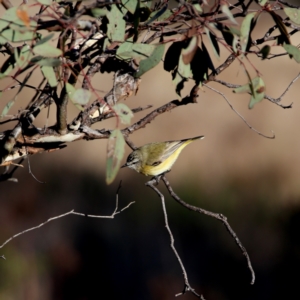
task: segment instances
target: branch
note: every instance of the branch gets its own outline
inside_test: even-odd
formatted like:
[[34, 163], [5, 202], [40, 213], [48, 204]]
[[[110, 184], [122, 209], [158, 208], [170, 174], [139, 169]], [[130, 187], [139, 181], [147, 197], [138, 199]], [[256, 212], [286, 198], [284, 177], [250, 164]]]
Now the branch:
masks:
[[66, 213], [50, 218], [44, 222], [38, 225], [31, 228], [25, 230], [14, 235], [5, 241], [0, 247], [0, 249], [2, 248], [12, 240], [17, 237], [31, 231], [39, 228], [45, 225], [50, 222], [64, 217], [70, 215], [75, 215], [85, 217], [93, 218], [97, 218], [114, 219], [115, 215], [119, 214], [120, 213], [130, 207], [135, 201], [130, 202], [127, 206], [118, 211], [118, 193], [121, 186], [121, 182], [120, 182], [116, 195], [116, 206], [112, 214], [107, 216], [95, 215], [86, 214], [77, 212], [74, 211], [74, 209]]
[[235, 241], [242, 253], [246, 258], [247, 264], [251, 274], [251, 282], [249, 282], [253, 285], [255, 281], [255, 275], [251, 262], [250, 258], [245, 248], [242, 244], [238, 237], [231, 227], [225, 216], [219, 213], [214, 213], [198, 207], [196, 207], [185, 202], [180, 198], [177, 195], [173, 190], [169, 182], [163, 174], [162, 179], [165, 184], [165, 185], [173, 199], [186, 208], [192, 211], [194, 211], [214, 218], [222, 222], [225, 227]]
[[170, 246], [176, 257], [181, 269], [183, 273], [184, 281], [184, 288], [182, 292], [175, 295], [176, 297], [185, 294], [186, 292], [190, 292], [200, 299], [203, 299], [203, 296], [196, 293], [189, 283], [187, 273], [180, 257], [174, 245], [174, 238], [168, 223], [168, 218], [165, 204], [164, 195], [153, 185], [156, 185], [160, 179], [160, 177], [154, 177], [154, 178], [147, 182], [146, 181], [146, 186], [148, 186], [154, 190], [157, 193], [161, 200], [163, 213], [164, 215], [165, 226], [168, 232], [170, 239]]
[[225, 94], [211, 87], [206, 84], [204, 84], [206, 87], [212, 90], [223, 97], [232, 110], [239, 116], [248, 127], [250, 129], [257, 133], [257, 134], [269, 139], [274, 139], [275, 137], [274, 132], [272, 136], [268, 136], [262, 133], [250, 125], [242, 115], [236, 110], [234, 108], [225, 95]]
[[190, 96], [187, 96], [180, 101], [178, 100], [174, 100], [156, 109], [146, 116], [137, 122], [126, 128], [122, 130], [122, 135], [127, 136], [137, 130], [144, 127], [152, 121], [158, 116], [175, 108], [183, 105], [187, 105], [191, 103], [197, 103], [197, 99], [196, 101], [197, 96], [198, 86], [194, 86], [190, 94]]

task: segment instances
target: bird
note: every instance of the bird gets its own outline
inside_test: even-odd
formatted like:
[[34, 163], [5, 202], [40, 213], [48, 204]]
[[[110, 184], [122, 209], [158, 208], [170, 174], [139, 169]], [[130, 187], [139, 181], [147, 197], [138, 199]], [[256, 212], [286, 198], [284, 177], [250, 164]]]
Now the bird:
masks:
[[205, 138], [203, 136], [197, 136], [197, 137], [180, 140], [176, 141], [156, 142], [147, 144], [140, 147], [130, 153], [125, 164], [120, 168], [128, 167], [144, 175], [157, 176], [161, 175], [170, 171], [173, 165], [181, 152], [187, 145], [196, 140]]

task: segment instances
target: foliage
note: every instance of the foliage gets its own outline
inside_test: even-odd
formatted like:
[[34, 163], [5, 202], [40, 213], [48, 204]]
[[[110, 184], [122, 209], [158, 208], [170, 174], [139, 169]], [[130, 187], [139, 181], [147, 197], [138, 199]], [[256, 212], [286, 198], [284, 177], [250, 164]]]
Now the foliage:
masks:
[[[300, 51], [297, 46], [291, 44], [290, 37], [299, 30], [299, 8], [282, 1], [254, 1], [231, 3], [224, 1], [182, 1], [175, 5], [170, 2], [131, 0], [124, 0], [111, 3], [104, 1], [94, 1], [84, 2], [40, 0], [33, 3], [12, 7], [8, 1], [3, 1], [3, 5], [6, 9], [0, 20], [0, 42], [2, 55], [8, 55], [0, 70], [0, 79], [8, 78], [9, 82], [1, 91], [2, 98], [9, 89], [19, 86], [15, 96], [5, 104], [0, 117], [4, 122], [17, 121], [17, 125], [1, 134], [1, 166], [9, 165], [15, 160], [31, 154], [61, 149], [66, 143], [84, 139], [108, 139], [107, 166], [107, 183], [112, 182], [123, 158], [125, 139], [129, 145], [129, 135], [143, 127], [156, 117], [158, 110], [154, 111], [139, 122], [129, 125], [133, 114], [145, 108], [132, 109], [119, 102], [136, 92], [143, 75], [163, 61], [164, 70], [170, 72], [176, 92], [183, 102], [178, 102], [172, 109], [184, 103], [195, 102], [195, 94], [199, 88], [211, 81], [216, 81], [230, 88], [236, 93], [248, 93], [250, 97], [249, 109], [265, 98], [278, 105], [281, 99], [274, 99], [266, 95], [266, 88], [263, 78], [256, 66], [246, 63], [254, 56], [270, 60], [282, 55], [288, 55], [296, 61], [300, 62]], [[245, 84], [241, 86], [218, 81], [217, 77], [237, 59], [245, 74]], [[35, 119], [40, 111], [55, 105], [58, 113], [56, 123], [41, 130], [33, 131]], [[102, 98], [93, 82], [93, 75], [99, 72], [114, 73], [114, 81], [110, 92]], [[17, 96], [25, 89], [33, 89], [37, 92], [27, 106], [16, 115], [9, 115], [10, 110], [16, 102]], [[255, 29], [259, 28], [261, 19], [270, 16], [274, 24], [261, 39], [253, 40], [252, 36]], [[116, 118], [116, 126], [106, 131], [89, 128], [92, 124], [100, 122], [108, 118]], [[190, 79], [195, 85], [189, 97], [182, 99], [181, 94], [184, 84]], [[68, 124], [68, 102], [79, 108], [78, 116]], [[228, 57], [216, 67], [209, 53], [213, 53], [220, 62], [220, 50], [228, 52]], [[30, 77], [40, 70], [42, 77], [39, 83], [33, 86], [27, 84]], [[274, 47], [280, 47], [282, 54], [271, 54]], [[128, 124], [127, 128], [121, 130], [120, 124]], [[31, 8], [38, 8], [38, 14]], [[164, 106], [163, 112], [169, 109]]]

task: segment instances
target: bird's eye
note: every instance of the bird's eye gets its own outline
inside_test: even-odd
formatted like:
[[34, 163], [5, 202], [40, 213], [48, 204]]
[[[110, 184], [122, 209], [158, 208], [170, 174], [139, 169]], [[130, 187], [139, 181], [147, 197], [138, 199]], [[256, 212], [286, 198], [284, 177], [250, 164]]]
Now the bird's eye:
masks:
[[134, 158], [133, 156], [129, 156], [127, 160], [128, 162], [132, 162]]

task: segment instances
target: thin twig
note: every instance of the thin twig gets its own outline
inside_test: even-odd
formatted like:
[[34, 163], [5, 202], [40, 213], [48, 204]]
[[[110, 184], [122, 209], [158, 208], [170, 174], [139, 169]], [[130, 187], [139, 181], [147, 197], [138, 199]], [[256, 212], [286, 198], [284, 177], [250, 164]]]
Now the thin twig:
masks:
[[196, 293], [189, 283], [187, 273], [180, 257], [174, 245], [174, 238], [168, 223], [168, 218], [165, 204], [164, 195], [153, 185], [157, 184], [160, 179], [160, 177], [156, 177], [158, 178], [154, 178], [146, 183], [146, 186], [148, 186], [154, 190], [157, 193], [161, 200], [163, 213], [164, 215], [165, 226], [168, 232], [170, 239], [170, 246], [175, 255], [183, 273], [184, 281], [184, 288], [182, 292], [175, 295], [176, 297], [184, 294], [187, 292], [191, 292], [197, 297], [200, 299], [203, 297]]
[[245, 247], [244, 247], [236, 234], [230, 225], [225, 216], [219, 213], [214, 213], [198, 207], [196, 207], [185, 202], [175, 193], [170, 185], [169, 181], [166, 178], [164, 174], [162, 177], [161, 177], [171, 196], [180, 204], [186, 208], [192, 211], [194, 211], [214, 218], [222, 222], [225, 227], [235, 241], [242, 253], [246, 258], [248, 267], [250, 271], [251, 275], [251, 282], [249, 282], [253, 285], [255, 281], [255, 273], [252, 266], [250, 258], [247, 252]]
[[232, 110], [238, 115], [249, 128], [250, 129], [257, 133], [257, 134], [269, 139], [274, 139], [275, 137], [275, 135], [272, 131], [273, 135], [272, 136], [268, 136], [262, 133], [249, 124], [243, 116], [234, 108], [225, 95], [225, 94], [214, 88], [213, 88], [206, 84], [202, 84], [204, 85], [208, 88], [215, 92], [223, 97]]
[[131, 206], [135, 201], [130, 202], [127, 206], [122, 209], [118, 211], [118, 195], [116, 198], [116, 206], [113, 213], [110, 215], [106, 216], [85, 214], [83, 213], [75, 212], [74, 209], [66, 213], [50, 218], [44, 222], [38, 225], [31, 228], [25, 230], [14, 235], [5, 241], [0, 247], [0, 249], [2, 248], [8, 243], [15, 238], [26, 233], [39, 228], [45, 225], [50, 222], [66, 216], [69, 215], [76, 215], [84, 217], [95, 218], [115, 219], [114, 218], [116, 214], [118, 214]]

